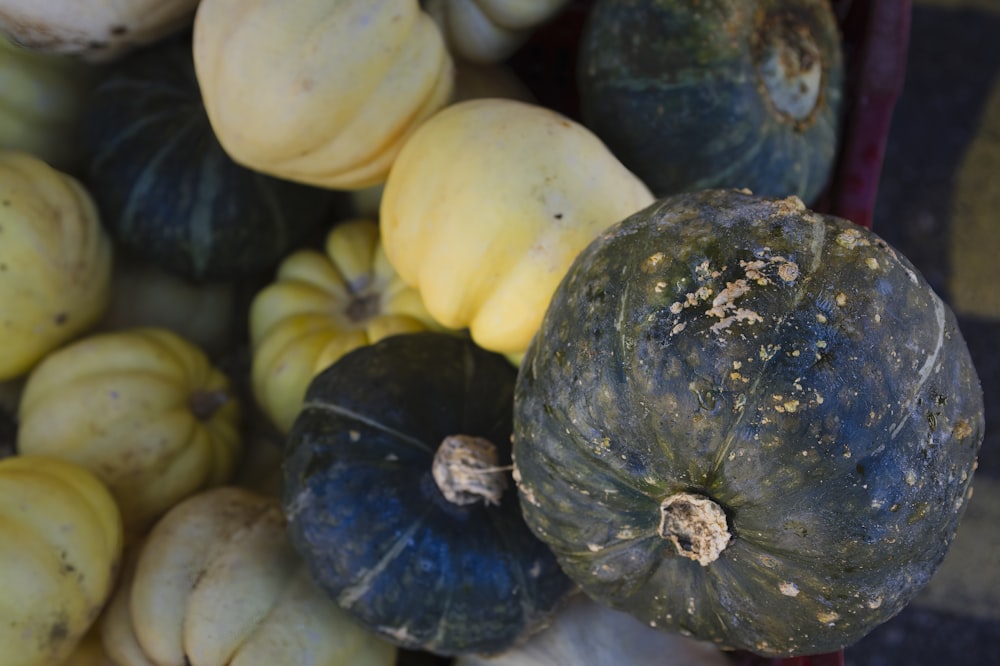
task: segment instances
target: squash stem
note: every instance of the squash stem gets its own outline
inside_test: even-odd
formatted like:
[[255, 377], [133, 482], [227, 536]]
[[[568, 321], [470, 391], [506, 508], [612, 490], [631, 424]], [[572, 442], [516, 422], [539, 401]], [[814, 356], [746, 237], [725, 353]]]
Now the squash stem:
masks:
[[661, 516], [659, 531], [660, 536], [672, 542], [680, 555], [692, 559], [705, 566], [716, 560], [729, 543], [731, 537], [725, 512], [718, 504], [711, 499], [702, 495], [683, 492], [668, 497], [660, 504]]
[[210, 419], [220, 407], [230, 400], [231, 396], [225, 390], [198, 390], [192, 392], [189, 397], [188, 404], [193, 415], [200, 421], [206, 421]]
[[484, 438], [466, 435], [451, 435], [444, 439], [435, 454], [432, 466], [432, 475], [439, 489], [447, 500], [457, 505], [466, 505], [481, 501], [489, 505], [499, 505], [502, 496], [507, 487], [506, 473], [511, 470], [512, 466], [498, 466], [498, 455], [496, 445]]

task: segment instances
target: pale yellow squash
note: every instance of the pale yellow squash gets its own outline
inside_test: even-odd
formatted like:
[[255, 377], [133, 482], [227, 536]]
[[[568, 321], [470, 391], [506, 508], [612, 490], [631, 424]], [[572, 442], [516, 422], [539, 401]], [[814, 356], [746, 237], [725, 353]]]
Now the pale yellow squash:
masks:
[[236, 487], [222, 487], [198, 493], [171, 509], [154, 527], [137, 552], [99, 625], [106, 652], [121, 666], [299, 666], [390, 666], [395, 663], [396, 648], [359, 626], [312, 582], [287, 538], [279, 499]]
[[44, 0], [0, 0], [0, 31], [8, 34], [18, 43], [39, 51], [74, 55], [84, 60], [95, 62], [104, 62], [120, 57], [132, 49], [154, 42], [189, 25], [199, 0]]
[[430, 314], [446, 328], [469, 328], [474, 341], [482, 347], [518, 359], [537, 329], [554, 289], [577, 254], [604, 229], [654, 201], [647, 187], [615, 158], [606, 146], [585, 127], [547, 108], [514, 100], [481, 99], [462, 102], [444, 109], [420, 127], [398, 156], [385, 185], [380, 206], [380, 222], [386, 255], [403, 280], [417, 288]]
[[327, 235], [324, 253], [310, 249], [297, 251], [283, 261], [273, 282], [256, 295], [250, 307], [250, 328], [253, 390], [258, 404], [282, 432], [288, 432], [301, 407], [307, 386], [313, 377], [347, 352], [394, 334], [424, 330], [437, 326], [424, 307], [417, 291], [402, 281], [386, 258], [376, 222], [364, 219], [354, 219], [339, 223]]
[[58, 169], [71, 170], [79, 166], [78, 130], [80, 114], [86, 97], [96, 80], [97, 69], [69, 56], [41, 53], [18, 46], [0, 33], [0, 140], [0, 149], [16, 149], [32, 154]]
[[532, 31], [553, 17], [567, 4], [569, 0], [425, 0], [425, 9], [434, 19], [444, 34], [449, 50], [460, 59], [478, 63], [499, 63], [514, 53], [530, 35]]
[[48, 355], [30, 374], [21, 397], [17, 443], [20, 452], [60, 457], [88, 468], [107, 484], [121, 507], [128, 540], [132, 543], [157, 517], [185, 497], [201, 489], [227, 483], [239, 459], [242, 445], [239, 429], [240, 405], [227, 377], [210, 363], [203, 351], [174, 332], [159, 328], [138, 328], [86, 336]]
[[66, 660], [94, 622], [110, 595], [117, 576], [123, 547], [123, 527], [118, 507], [108, 490], [91, 472], [71, 462], [45, 457], [22, 455], [0, 460], [0, 628], [0, 663], [4, 666], [52, 666]]
[[281, 0], [202, 0], [195, 18], [193, 50], [197, 76], [211, 124], [222, 146], [233, 159], [249, 168], [290, 180], [343, 190], [361, 189], [383, 181], [401, 145], [416, 126], [447, 102], [453, 85], [452, 61], [436, 25], [415, 0], [302, 0], [292, 3]]
[[26, 373], [46, 354], [92, 327], [105, 311], [109, 300], [112, 265], [112, 245], [90, 194], [74, 177], [53, 168], [37, 157], [20, 151], [0, 150], [0, 315], [0, 381], [15, 378]]

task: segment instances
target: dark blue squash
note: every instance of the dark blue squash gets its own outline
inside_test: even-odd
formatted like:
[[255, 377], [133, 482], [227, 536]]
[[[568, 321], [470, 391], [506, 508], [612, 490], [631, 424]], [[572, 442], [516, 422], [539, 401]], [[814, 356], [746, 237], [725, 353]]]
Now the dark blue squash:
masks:
[[347, 195], [277, 179], [249, 170], [230, 159], [216, 139], [203, 106], [194, 70], [190, 40], [178, 38], [129, 55], [109, 68], [84, 106], [81, 139], [84, 168], [82, 178], [94, 197], [106, 227], [120, 246], [174, 274], [194, 280], [229, 280], [267, 270], [323, 223]]
[[796, 195], [811, 205], [828, 181], [836, 157], [843, 83], [843, 65], [838, 27], [829, 0], [596, 0], [586, 21], [579, 46], [577, 73], [582, 120], [658, 195], [718, 187], [746, 188], [765, 197]]
[[[445, 655], [500, 652], [539, 628], [574, 586], [560, 570], [550, 550], [524, 524], [514, 483], [510, 479], [510, 436], [516, 370], [504, 357], [481, 350], [466, 339], [441, 333], [417, 333], [393, 336], [345, 355], [311, 382], [302, 411], [289, 435], [285, 454], [283, 501], [292, 542], [320, 586], [361, 623], [402, 647]], [[432, 466], [440, 443], [453, 434], [480, 437], [496, 445], [495, 478], [507, 481], [496, 505], [478, 501], [459, 505], [446, 498], [432, 475]]]

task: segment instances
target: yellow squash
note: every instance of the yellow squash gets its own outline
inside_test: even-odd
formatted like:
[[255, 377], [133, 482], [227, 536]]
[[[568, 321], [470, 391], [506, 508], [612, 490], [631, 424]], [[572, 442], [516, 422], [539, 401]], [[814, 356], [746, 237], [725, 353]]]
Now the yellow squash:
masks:
[[386, 255], [403, 280], [417, 288], [430, 314], [446, 328], [469, 328], [474, 341], [482, 347], [517, 359], [523, 352], [540, 323], [554, 289], [576, 254], [605, 228], [654, 201], [647, 187], [615, 158], [605, 145], [585, 127], [541, 106], [511, 100], [481, 99], [461, 102], [444, 109], [419, 128], [401, 152], [390, 173], [381, 198], [380, 221]]
[[292, 548], [285, 531], [285, 523], [278, 499], [231, 486], [200, 492], [174, 507], [155, 525], [131, 562], [99, 626], [106, 651], [119, 666], [264, 666], [293, 665], [328, 666], [390, 666], [395, 663], [396, 649], [359, 626], [313, 583]]
[[0, 460], [0, 630], [0, 663], [4, 666], [52, 666], [64, 660], [72, 653], [95, 620], [110, 595], [116, 579], [123, 547], [123, 531], [120, 513], [108, 489], [91, 473], [82, 467], [59, 459], [21, 455]]
[[546, 22], [567, 4], [568, 0], [425, 0], [426, 10], [440, 26], [450, 50], [457, 56], [468, 61], [482, 63], [497, 63], [507, 58], [530, 36], [531, 31]]
[[193, 50], [197, 76], [211, 124], [222, 146], [236, 161], [252, 169], [285, 179], [338, 189], [358, 189], [382, 182], [401, 145], [416, 126], [447, 102], [453, 85], [452, 61], [436, 25], [415, 0], [302, 0], [292, 3], [282, 0], [202, 0], [195, 18]]
[[158, 328], [141, 328], [89, 335], [50, 354], [30, 373], [21, 398], [17, 446], [22, 453], [49, 455], [69, 460], [88, 468], [106, 483], [120, 505], [129, 542], [143, 532], [154, 519], [185, 497], [200, 489], [228, 482], [238, 461], [242, 444], [239, 432], [240, 406], [227, 377], [211, 364], [201, 349], [171, 331]]
[[275, 281], [257, 294], [250, 308], [250, 333], [253, 352], [252, 369], [253, 389], [258, 404], [280, 430], [287, 433], [299, 411], [308, 385], [313, 377], [348, 351], [377, 341], [392, 334], [423, 330], [436, 326], [424, 307], [417, 291], [404, 283], [387, 260], [381, 243], [377, 224], [371, 220], [355, 219], [339, 223], [328, 233], [324, 253], [314, 250], [301, 250], [287, 257], [280, 266]]
[[112, 259], [111, 240], [101, 223], [92, 197], [76, 179], [51, 167], [40, 159], [20, 151], [0, 150], [0, 308], [0, 381], [15, 378], [26, 373], [46, 354], [93, 326], [106, 309], [109, 300]]

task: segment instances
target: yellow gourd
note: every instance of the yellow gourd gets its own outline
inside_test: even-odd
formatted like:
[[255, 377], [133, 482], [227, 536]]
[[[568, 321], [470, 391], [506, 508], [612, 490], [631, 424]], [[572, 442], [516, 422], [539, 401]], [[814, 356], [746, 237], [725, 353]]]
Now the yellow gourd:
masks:
[[193, 50], [197, 76], [211, 124], [222, 146], [234, 160], [252, 169], [286, 179], [336, 189], [359, 189], [382, 182], [401, 145], [416, 126], [447, 102], [452, 89], [452, 61], [436, 25], [415, 0], [301, 0], [292, 4], [283, 0], [201, 0], [195, 19]]
[[231, 486], [200, 492], [172, 508], [153, 528], [137, 552], [99, 625], [105, 648], [119, 666], [267, 666], [308, 664], [312, 666], [389, 666], [395, 663], [396, 649], [358, 625], [314, 584], [290, 545], [278, 499]]
[[17, 444], [21, 453], [50, 455], [72, 461], [94, 472], [111, 489], [121, 509], [130, 543], [158, 516], [185, 497], [201, 489], [227, 483], [238, 461], [242, 444], [239, 431], [240, 406], [227, 377], [211, 364], [201, 349], [171, 331], [157, 328], [141, 328], [89, 335], [50, 354], [30, 373], [21, 398]]
[[0, 149], [16, 149], [32, 154], [59, 169], [72, 170], [78, 166], [79, 158], [77, 135], [80, 113], [86, 96], [91, 89], [96, 77], [96, 70], [72, 57], [40, 53], [16, 45], [0, 33], [0, 145]]
[[309, 249], [301, 250], [287, 257], [280, 266], [275, 280], [256, 295], [250, 309], [250, 335], [253, 352], [252, 369], [253, 389], [258, 404], [280, 430], [287, 433], [299, 411], [308, 385], [314, 376], [350, 350], [372, 343], [393, 334], [424, 330], [437, 326], [425, 309], [418, 293], [401, 280], [386, 258], [375, 222], [363, 218], [340, 222], [328, 233], [324, 253]]
[[568, 0], [425, 0], [425, 9], [440, 26], [450, 50], [460, 58], [479, 63], [498, 63], [514, 53], [530, 35], [531, 31], [551, 18], [567, 4]]
[[152, 43], [189, 25], [198, 0], [71, 0], [0, 0], [0, 33], [7, 33], [18, 43], [39, 51], [74, 55], [86, 61], [101, 62], [112, 60], [137, 47]]
[[647, 187], [612, 155], [606, 146], [585, 127], [549, 109], [513, 100], [480, 99], [461, 102], [442, 110], [418, 129], [395, 161], [381, 197], [380, 222], [386, 255], [403, 280], [417, 289], [430, 314], [446, 328], [469, 328], [473, 339], [481, 347], [519, 359], [539, 325], [553, 291], [577, 253], [607, 227], [654, 201]]
[[18, 377], [26, 373], [46, 354], [94, 325], [107, 307], [112, 263], [111, 239], [102, 225], [90, 193], [74, 178], [53, 168], [37, 157], [18, 151], [0, 150], [0, 317], [0, 381]]
[[123, 548], [122, 520], [114, 500], [108, 490], [90, 471], [70, 462], [45, 457], [21, 455], [0, 460], [0, 628], [0, 663], [4, 666], [51, 666], [66, 660], [91, 626], [110, 595], [117, 575]]

